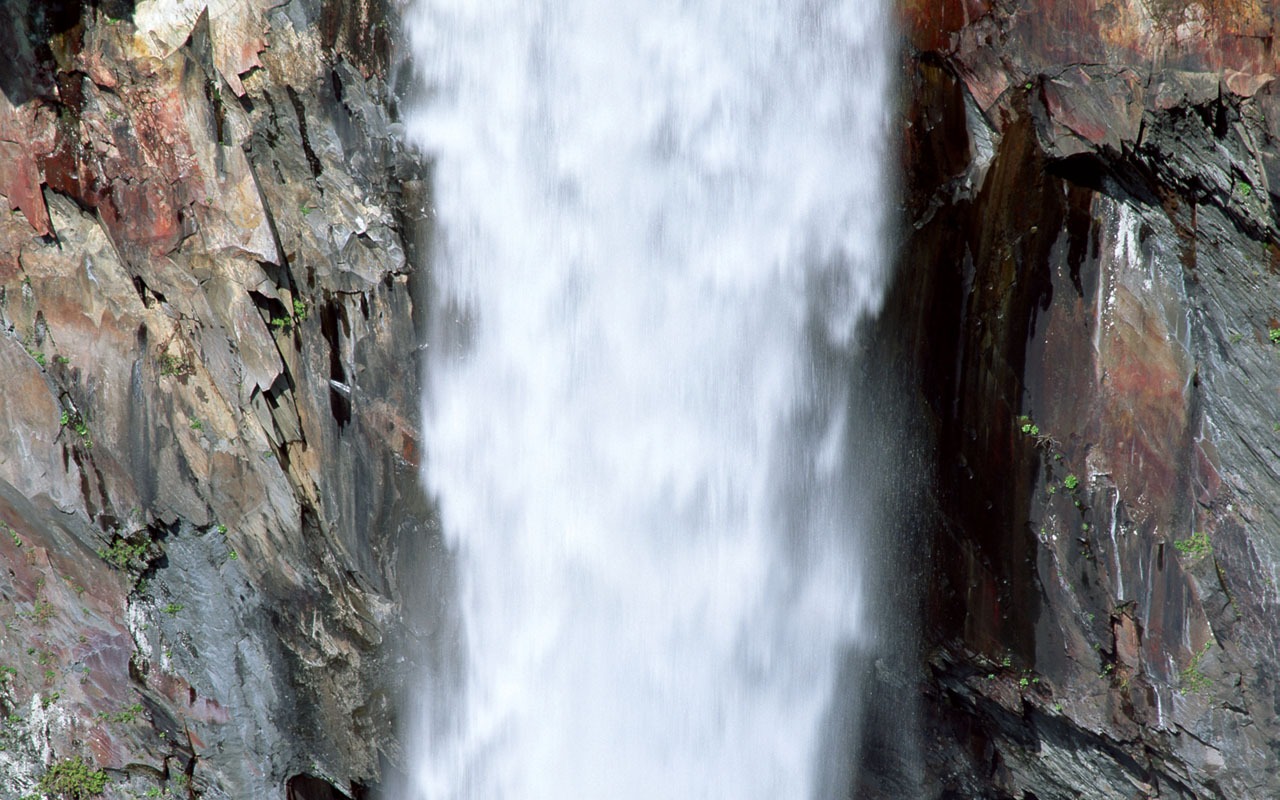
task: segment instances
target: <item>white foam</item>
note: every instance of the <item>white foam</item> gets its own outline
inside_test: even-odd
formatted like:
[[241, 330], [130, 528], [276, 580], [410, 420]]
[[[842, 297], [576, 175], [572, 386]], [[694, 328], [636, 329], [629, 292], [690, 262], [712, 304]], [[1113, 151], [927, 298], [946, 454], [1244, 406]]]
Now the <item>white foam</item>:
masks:
[[[814, 791], [817, 753], [840, 659], [861, 629], [858, 566], [846, 501], [837, 492], [844, 421], [834, 414], [813, 448], [796, 447], [796, 416], [814, 407], [813, 369], [803, 333], [813, 314], [836, 342], [847, 343], [858, 318], [878, 307], [883, 286], [888, 55], [882, 3], [762, 2], [420, 0], [412, 23], [413, 48], [432, 96], [408, 121], [407, 132], [433, 159], [440, 237], [433, 267], [439, 293], [429, 364], [425, 481], [440, 500], [446, 537], [457, 558], [466, 678], [442, 724], [422, 725], [412, 793], [416, 799], [804, 798]], [[465, 335], [450, 319], [474, 320]]]

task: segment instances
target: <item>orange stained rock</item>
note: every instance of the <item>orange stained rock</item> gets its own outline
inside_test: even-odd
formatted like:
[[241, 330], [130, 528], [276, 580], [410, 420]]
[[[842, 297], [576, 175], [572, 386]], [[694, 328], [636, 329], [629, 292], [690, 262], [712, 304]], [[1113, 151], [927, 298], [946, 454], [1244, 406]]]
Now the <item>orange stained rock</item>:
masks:
[[914, 49], [954, 54], [971, 68], [975, 62], [990, 58], [1012, 73], [1052, 75], [1059, 67], [1074, 64], [1102, 64], [1146, 70], [1175, 69], [1197, 72], [1236, 72], [1251, 76], [1270, 75], [1278, 71], [1278, 57], [1271, 46], [1278, 27], [1276, 8], [1264, 0], [1049, 0], [1000, 6], [978, 0], [903, 0], [902, 11], [906, 38]]

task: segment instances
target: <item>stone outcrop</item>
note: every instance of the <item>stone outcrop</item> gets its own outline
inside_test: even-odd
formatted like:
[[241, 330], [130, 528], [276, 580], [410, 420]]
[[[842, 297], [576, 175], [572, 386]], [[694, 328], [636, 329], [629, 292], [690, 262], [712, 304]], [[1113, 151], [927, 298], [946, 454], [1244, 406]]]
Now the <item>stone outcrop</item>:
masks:
[[1260, 798], [1280, 795], [1280, 601], [1276, 586], [1280, 541], [1280, 421], [1275, 402], [1280, 385], [1280, 239], [1275, 19], [1271, 6], [1258, 2], [979, 2], [906, 3], [905, 241], [902, 273], [879, 334], [879, 347], [915, 368], [916, 408], [933, 449], [925, 585], [925, 795], [932, 797], [1037, 798]]
[[394, 675], [386, 669], [401, 610], [400, 542], [425, 542], [430, 510], [416, 482], [418, 393], [414, 277], [406, 256], [424, 216], [421, 169], [398, 145], [389, 67], [395, 20], [386, 1], [293, 0], [30, 2], [0, 7], [0, 42], [11, 65], [0, 70], [0, 539], [0, 796], [12, 800], [34, 793], [50, 768], [75, 757], [106, 773], [106, 798], [141, 797], [154, 790], [208, 798], [307, 798], [361, 794], [378, 783], [383, 757], [395, 762]]

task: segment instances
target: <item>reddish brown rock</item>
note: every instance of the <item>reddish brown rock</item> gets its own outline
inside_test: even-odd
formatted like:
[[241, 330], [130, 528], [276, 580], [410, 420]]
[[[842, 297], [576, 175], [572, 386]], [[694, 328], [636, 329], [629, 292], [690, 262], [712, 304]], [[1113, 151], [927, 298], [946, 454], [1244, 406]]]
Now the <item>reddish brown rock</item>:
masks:
[[[400, 550], [426, 544], [429, 509], [405, 454], [416, 439], [415, 334], [395, 173], [420, 169], [388, 134], [384, 54], [366, 53], [358, 66], [318, 47], [320, 3], [243, 0], [186, 5], [140, 0], [130, 15], [109, 17], [120, 4], [71, 5], [49, 30], [37, 27], [31, 74], [0, 82], [0, 190], [7, 213], [0, 221], [0, 439], [0, 520], [14, 536], [1, 542], [0, 610], [15, 621], [0, 642], [0, 663], [17, 671], [0, 683], [0, 713], [20, 717], [0, 754], [0, 797], [28, 795], [52, 760], [78, 755], [111, 773], [110, 798], [170, 788], [179, 773], [205, 796], [280, 798], [301, 763], [346, 791], [377, 783], [383, 752], [398, 758], [386, 697], [398, 690], [382, 663], [399, 598], [395, 565]], [[24, 26], [34, 17], [23, 3], [3, 8]], [[362, 12], [369, 24], [395, 25], [371, 7]]]
[[[1280, 792], [1280, 759], [1270, 744], [1280, 738], [1273, 673], [1280, 669], [1274, 564], [1280, 563], [1280, 495], [1275, 491], [1274, 405], [1280, 372], [1269, 333], [1277, 324], [1271, 242], [1278, 240], [1275, 85], [1274, 16], [1266, 4], [1087, 2], [1030, 5], [908, 4], [905, 9], [912, 54], [905, 160], [910, 229], [897, 290], [887, 309], [879, 346], [914, 364], [935, 453], [925, 642], [932, 659], [925, 683], [930, 790], [959, 796], [1254, 797]], [[997, 699], [1030, 675], [1043, 676], [1054, 697], [1014, 707]]]

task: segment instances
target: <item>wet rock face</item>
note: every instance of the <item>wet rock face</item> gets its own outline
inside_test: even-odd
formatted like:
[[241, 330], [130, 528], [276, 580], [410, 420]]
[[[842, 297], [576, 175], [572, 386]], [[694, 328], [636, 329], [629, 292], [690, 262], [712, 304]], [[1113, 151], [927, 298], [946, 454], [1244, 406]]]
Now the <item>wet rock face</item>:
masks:
[[392, 674], [385, 668], [404, 593], [396, 563], [411, 543], [422, 541], [430, 512], [416, 482], [418, 390], [413, 272], [404, 254], [423, 212], [401, 192], [421, 184], [418, 167], [391, 135], [395, 102], [386, 85], [394, 20], [387, 3], [245, 0], [182, 4], [154, 0], [45, 3], [3, 3], [0, 44], [16, 66], [0, 73], [0, 493], [0, 799], [32, 794], [47, 769], [76, 756], [107, 773], [107, 797], [141, 796], [153, 788], [212, 798], [357, 797], [378, 782], [380, 758], [395, 764]]
[[903, 148], [909, 223], [903, 271], [889, 312], [906, 318], [928, 427], [935, 442], [933, 543], [926, 604], [926, 753], [931, 789], [938, 797], [1265, 797], [1280, 794], [1278, 563], [1280, 552], [1276, 395], [1280, 382], [1280, 308], [1276, 307], [1280, 184], [1275, 184], [1275, 57], [1265, 45], [1272, 23], [1263, 6], [1077, 2], [1024, 7], [1001, 3], [908, 4], [907, 119]]

